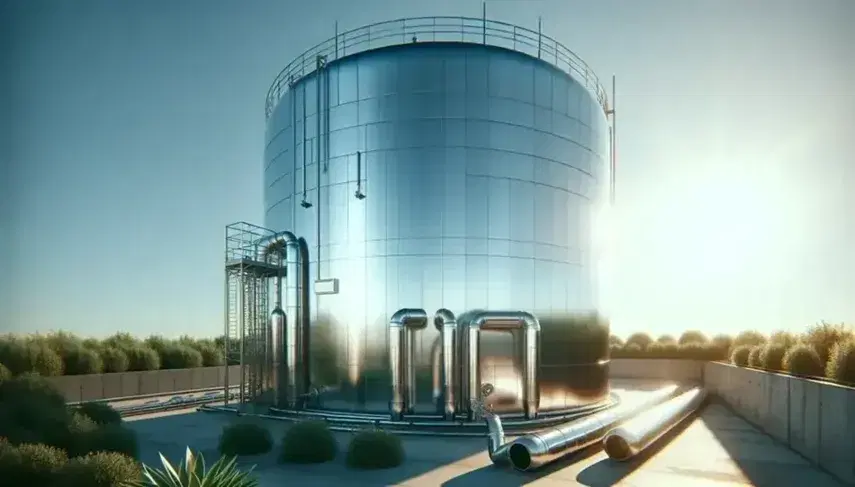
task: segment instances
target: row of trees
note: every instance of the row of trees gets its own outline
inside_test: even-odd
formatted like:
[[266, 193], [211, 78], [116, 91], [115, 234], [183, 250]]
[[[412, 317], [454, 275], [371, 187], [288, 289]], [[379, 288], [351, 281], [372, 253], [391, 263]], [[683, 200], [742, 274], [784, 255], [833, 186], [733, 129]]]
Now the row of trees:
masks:
[[44, 335], [0, 335], [0, 370], [15, 375], [31, 372], [44, 376], [72, 375], [187, 368], [224, 365], [224, 339], [195, 339], [187, 336], [177, 339], [167, 339], [156, 335], [142, 340], [125, 333], [119, 333], [102, 340], [81, 338], [67, 332], [57, 332]]
[[688, 331], [676, 338], [666, 334], [655, 339], [647, 333], [634, 333], [624, 341], [614, 335], [610, 336], [611, 354], [612, 358], [663, 358], [707, 360], [728, 360], [735, 365], [812, 377], [822, 377], [845, 383], [855, 384], [855, 330], [848, 325], [820, 322], [799, 334], [782, 331], [775, 332], [768, 336], [755, 331], [742, 332], [733, 337], [722, 334], [710, 338], [698, 331]]

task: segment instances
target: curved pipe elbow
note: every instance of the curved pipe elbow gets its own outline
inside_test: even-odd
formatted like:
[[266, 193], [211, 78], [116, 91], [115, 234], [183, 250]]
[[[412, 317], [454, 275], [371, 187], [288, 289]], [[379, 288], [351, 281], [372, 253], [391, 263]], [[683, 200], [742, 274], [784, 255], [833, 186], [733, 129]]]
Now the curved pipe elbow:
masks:
[[536, 317], [529, 313], [521, 311], [511, 313], [486, 311], [475, 316], [467, 325], [471, 328], [480, 329], [485, 328], [485, 325], [489, 324], [489, 328], [493, 329], [512, 328], [517, 328], [521, 327], [526, 330], [540, 331], [540, 324]]
[[449, 328], [453, 329], [457, 327], [457, 322], [455, 316], [449, 309], [442, 308], [437, 310], [434, 317], [434, 325], [438, 331], [443, 331], [443, 328]]
[[407, 308], [396, 311], [390, 319], [390, 327], [403, 327], [415, 329], [422, 329], [426, 327], [427, 323], [427, 313], [422, 309], [405, 309]]
[[510, 463], [509, 453], [509, 444], [505, 439], [502, 423], [498, 415], [490, 413], [486, 413], [484, 418], [488, 431], [488, 446], [487, 451], [492, 462], [497, 465], [506, 465]]
[[259, 243], [258, 254], [259, 260], [266, 261], [272, 253], [281, 253], [280, 246], [297, 246], [297, 238], [291, 231], [282, 231], [264, 239]]

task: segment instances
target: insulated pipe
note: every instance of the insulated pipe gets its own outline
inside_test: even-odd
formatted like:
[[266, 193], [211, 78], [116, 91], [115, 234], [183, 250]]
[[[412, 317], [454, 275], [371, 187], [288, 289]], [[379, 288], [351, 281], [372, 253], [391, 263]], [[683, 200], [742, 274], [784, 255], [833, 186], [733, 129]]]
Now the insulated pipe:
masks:
[[298, 343], [301, 354], [300, 361], [302, 382], [298, 384], [298, 392], [297, 397], [301, 398], [305, 397], [309, 392], [311, 381], [311, 368], [310, 317], [310, 305], [309, 292], [310, 288], [309, 263], [309, 253], [308, 244], [304, 237], [298, 238], [300, 270], [301, 268], [298, 284], [298, 293], [300, 297], [299, 310], [300, 321], [298, 330], [299, 339]]
[[286, 304], [287, 310], [282, 312], [281, 283], [281, 275], [277, 275], [274, 280], [275, 298], [276, 302], [271, 317], [271, 328], [282, 326], [281, 333], [273, 333], [271, 348], [274, 364], [278, 364], [279, 370], [275, 371], [274, 402], [279, 407], [293, 408], [296, 404], [297, 393], [296, 389], [297, 339], [297, 320], [299, 316], [300, 291], [298, 279], [302, 270], [298, 240], [292, 232], [283, 231], [263, 240], [259, 246], [259, 260], [273, 264], [275, 259], [281, 264], [283, 253], [286, 261], [286, 275], [288, 295]]
[[442, 336], [437, 336], [431, 347], [431, 352], [432, 386], [432, 396], [434, 403], [437, 407], [439, 413], [442, 413], [440, 402], [442, 398], [442, 381], [443, 377], [442, 364]]
[[[455, 333], [458, 325], [454, 314], [448, 309], [442, 308], [436, 311], [434, 318], [434, 324], [440, 332], [439, 341], [435, 343], [435, 350], [439, 349], [439, 353], [432, 353], [434, 384], [434, 397], [437, 398], [440, 380], [442, 385], [443, 408], [442, 413], [446, 419], [453, 419], [456, 411], [455, 404], [455, 389], [457, 385], [454, 379], [455, 363]], [[438, 363], [441, 358], [441, 371]]]
[[427, 323], [427, 313], [422, 309], [405, 309], [398, 310], [391, 318], [389, 325], [389, 352], [391, 376], [392, 399], [390, 403], [390, 412], [392, 420], [402, 419], [404, 413], [409, 413], [413, 411], [416, 397], [415, 382], [415, 331], [425, 328]]
[[623, 461], [630, 459], [651, 445], [697, 410], [702, 404], [706, 396], [703, 388], [696, 387], [632, 419], [608, 433], [603, 441], [605, 451], [612, 460]]
[[480, 377], [480, 342], [479, 338], [481, 330], [512, 330], [519, 329], [523, 331], [523, 399], [525, 418], [530, 419], [536, 418], [538, 407], [537, 379], [538, 357], [538, 342], [540, 331], [540, 324], [532, 314], [521, 311], [482, 311], [477, 313], [466, 323], [461, 324], [461, 351], [464, 358], [462, 362], [463, 371], [462, 396], [468, 400], [467, 407], [469, 420], [478, 419], [480, 398], [478, 396], [481, 388]]
[[[515, 469], [523, 471], [535, 470], [564, 456], [587, 447], [602, 440], [606, 433], [619, 424], [654, 406], [672, 397], [677, 388], [677, 385], [670, 385], [646, 394], [643, 400], [625, 403], [595, 414], [535, 433], [529, 434], [513, 440], [506, 449], [497, 444], [495, 452], [490, 454], [495, 464], [509, 459]], [[489, 421], [486, 426], [492, 427]], [[488, 433], [493, 434], [492, 430]]]

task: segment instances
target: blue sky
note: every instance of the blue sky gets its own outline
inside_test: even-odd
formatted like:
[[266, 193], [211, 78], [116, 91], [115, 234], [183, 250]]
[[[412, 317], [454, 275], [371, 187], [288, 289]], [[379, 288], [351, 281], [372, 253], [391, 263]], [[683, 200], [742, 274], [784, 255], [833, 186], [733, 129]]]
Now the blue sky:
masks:
[[[222, 258], [224, 225], [239, 220], [262, 222], [261, 179], [264, 125], [263, 100], [272, 78], [293, 56], [331, 36], [336, 18], [342, 30], [381, 20], [419, 15], [480, 15], [482, 2], [463, 0], [405, 1], [333, 0], [61, 1], [5, 1], [2, 7], [2, 168], [0, 175], [0, 331], [65, 329], [91, 336], [116, 332], [211, 335], [222, 331]], [[715, 331], [797, 329], [820, 319], [855, 322], [855, 197], [845, 189], [855, 186], [855, 30], [855, 2], [848, 0], [488, 1], [488, 17], [535, 28], [541, 14], [544, 31], [579, 53], [603, 79], [618, 76], [619, 142], [618, 203], [610, 215], [609, 259], [604, 299], [618, 334], [642, 328], [661, 334], [694, 327]]]

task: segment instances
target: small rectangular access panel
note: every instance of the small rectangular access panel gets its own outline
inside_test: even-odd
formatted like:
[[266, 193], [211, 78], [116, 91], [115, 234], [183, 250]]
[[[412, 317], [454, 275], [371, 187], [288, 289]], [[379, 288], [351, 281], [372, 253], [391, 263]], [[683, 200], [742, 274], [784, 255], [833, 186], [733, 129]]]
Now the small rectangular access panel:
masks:
[[336, 278], [331, 278], [329, 279], [316, 280], [314, 283], [314, 288], [315, 294], [319, 295], [332, 294], [337, 294], [339, 291], [339, 280]]

